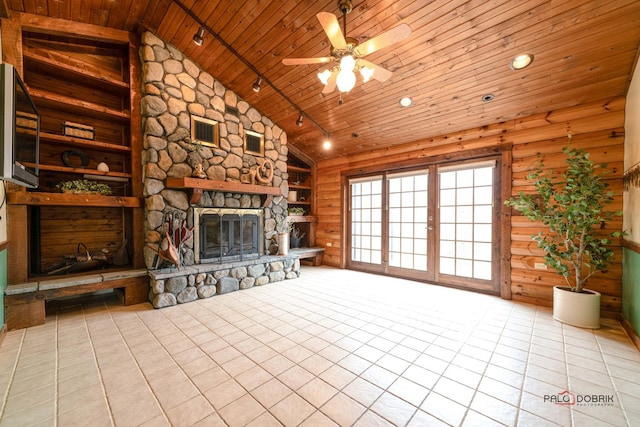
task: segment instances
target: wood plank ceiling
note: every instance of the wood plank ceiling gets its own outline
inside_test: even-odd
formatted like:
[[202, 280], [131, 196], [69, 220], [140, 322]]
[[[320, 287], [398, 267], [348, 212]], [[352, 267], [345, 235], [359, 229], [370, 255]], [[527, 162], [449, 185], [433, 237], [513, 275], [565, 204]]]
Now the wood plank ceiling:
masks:
[[[282, 58], [328, 56], [330, 46], [315, 14], [324, 10], [340, 16], [337, 0], [316, 1], [236, 0], [207, 1], [201, 0], [3, 0], [8, 9], [132, 31], [150, 30], [185, 53], [225, 85], [269, 117], [287, 132], [290, 144], [317, 160], [415, 141], [592, 101], [626, 94], [640, 44], [640, 2], [636, 0], [546, 0], [515, 1], [505, 0], [355, 0], [353, 11], [347, 15], [347, 34], [363, 42], [402, 22], [411, 26], [412, 35], [402, 42], [369, 55], [366, 59], [393, 71], [393, 76], [385, 83], [374, 81], [363, 84], [360, 80], [339, 106], [339, 91], [326, 95], [321, 94], [322, 86], [316, 75], [321, 65], [286, 66], [281, 63]], [[202, 47], [191, 42], [201, 23], [217, 34], [247, 62], [240, 60], [207, 31]], [[509, 60], [519, 53], [532, 53], [536, 58], [526, 70], [514, 71], [509, 68]], [[268, 81], [257, 94], [251, 88], [257, 76], [255, 69]], [[397, 103], [402, 96], [412, 96], [415, 105], [403, 109]], [[329, 151], [322, 148], [323, 130], [329, 133], [333, 146]], [[301, 127], [295, 125], [300, 111], [289, 100], [306, 116]], [[496, 97], [490, 102], [481, 101], [486, 93]]]

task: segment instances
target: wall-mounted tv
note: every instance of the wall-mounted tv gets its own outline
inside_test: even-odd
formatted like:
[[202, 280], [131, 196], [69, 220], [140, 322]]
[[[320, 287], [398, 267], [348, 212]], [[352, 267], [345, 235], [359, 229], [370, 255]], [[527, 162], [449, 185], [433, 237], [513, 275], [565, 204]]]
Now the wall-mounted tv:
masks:
[[18, 73], [11, 64], [3, 63], [0, 67], [0, 179], [7, 180], [23, 186], [34, 188], [38, 187], [39, 161], [39, 147], [40, 115], [35, 105]]

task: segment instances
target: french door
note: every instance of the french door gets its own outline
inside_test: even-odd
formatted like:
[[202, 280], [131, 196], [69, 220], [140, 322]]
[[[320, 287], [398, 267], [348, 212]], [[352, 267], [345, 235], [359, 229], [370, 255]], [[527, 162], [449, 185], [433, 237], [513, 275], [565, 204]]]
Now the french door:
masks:
[[349, 179], [348, 237], [349, 245], [348, 268], [476, 289], [497, 294], [500, 288], [499, 279], [499, 176], [496, 171], [497, 159], [484, 161], [431, 166], [409, 171], [383, 173]]

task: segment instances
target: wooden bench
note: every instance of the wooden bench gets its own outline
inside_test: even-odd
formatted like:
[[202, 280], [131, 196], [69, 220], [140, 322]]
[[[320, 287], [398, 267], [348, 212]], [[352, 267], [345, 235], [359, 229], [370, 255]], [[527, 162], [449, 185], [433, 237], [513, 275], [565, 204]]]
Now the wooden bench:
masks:
[[289, 254], [295, 255], [300, 259], [312, 259], [311, 263], [314, 266], [321, 266], [323, 263], [323, 257], [325, 249], [322, 247], [312, 247], [308, 248], [295, 248], [289, 249]]
[[125, 305], [131, 305], [148, 302], [149, 294], [149, 279], [146, 269], [137, 269], [93, 274], [88, 275], [60, 277], [55, 279], [8, 285], [4, 293], [5, 318], [8, 330], [12, 330], [45, 324], [45, 302], [57, 298], [83, 294], [108, 289], [115, 289]]

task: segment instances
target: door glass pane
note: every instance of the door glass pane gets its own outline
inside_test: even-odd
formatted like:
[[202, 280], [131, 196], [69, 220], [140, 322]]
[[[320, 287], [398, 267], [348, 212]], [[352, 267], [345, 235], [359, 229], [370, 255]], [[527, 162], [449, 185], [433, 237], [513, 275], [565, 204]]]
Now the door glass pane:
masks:
[[381, 264], [381, 246], [382, 226], [381, 222], [382, 190], [382, 177], [373, 177], [369, 178], [353, 180], [350, 182], [351, 222], [352, 249], [350, 258], [354, 261], [376, 264]]
[[490, 166], [478, 166], [467, 169], [461, 168], [454, 170], [449, 170], [439, 174], [439, 184], [440, 210], [439, 214], [440, 246], [439, 263], [440, 273], [445, 274], [485, 280], [492, 280], [492, 262], [493, 244], [492, 240], [493, 200], [493, 178], [494, 168]]
[[427, 271], [427, 232], [428, 174], [426, 170], [413, 173], [398, 175], [392, 175], [388, 176], [389, 200], [389, 266], [422, 271]]

